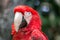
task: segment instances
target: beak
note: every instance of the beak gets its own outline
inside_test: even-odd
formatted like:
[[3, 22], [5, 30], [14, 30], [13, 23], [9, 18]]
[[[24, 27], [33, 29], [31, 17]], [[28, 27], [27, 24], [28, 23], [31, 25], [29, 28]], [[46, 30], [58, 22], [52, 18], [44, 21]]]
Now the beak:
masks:
[[23, 28], [27, 26], [27, 23], [25, 19], [24, 18], [23, 16], [22, 21], [20, 25], [20, 28]]
[[22, 14], [21, 12], [16, 12], [14, 20], [14, 23], [16, 32], [18, 32], [20, 24], [21, 24], [23, 15]]

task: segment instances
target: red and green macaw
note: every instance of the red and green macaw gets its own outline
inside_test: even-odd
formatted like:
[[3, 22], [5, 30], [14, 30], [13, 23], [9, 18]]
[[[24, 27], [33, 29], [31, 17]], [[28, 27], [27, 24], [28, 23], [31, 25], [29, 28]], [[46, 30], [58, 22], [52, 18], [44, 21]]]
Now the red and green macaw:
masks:
[[42, 22], [38, 12], [32, 8], [28, 6], [24, 5], [19, 5], [21, 6], [16, 6], [14, 9], [14, 15], [15, 13], [14, 22], [12, 25], [12, 33], [11, 33], [13, 36], [12, 40], [48, 40], [47, 36], [43, 33], [41, 29], [42, 29], [41, 24], [42, 26]]

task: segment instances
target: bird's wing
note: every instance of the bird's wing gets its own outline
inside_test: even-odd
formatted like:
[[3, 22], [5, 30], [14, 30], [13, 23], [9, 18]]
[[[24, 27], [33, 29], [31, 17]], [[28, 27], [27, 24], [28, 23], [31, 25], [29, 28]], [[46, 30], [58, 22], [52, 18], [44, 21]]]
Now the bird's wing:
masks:
[[34, 30], [32, 33], [32, 40], [48, 40], [47, 36], [41, 31], [38, 30]]

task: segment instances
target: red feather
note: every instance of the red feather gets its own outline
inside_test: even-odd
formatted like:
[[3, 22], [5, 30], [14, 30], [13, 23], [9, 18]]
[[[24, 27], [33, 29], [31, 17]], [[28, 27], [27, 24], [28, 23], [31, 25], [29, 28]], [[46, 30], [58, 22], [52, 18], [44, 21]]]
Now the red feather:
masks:
[[29, 25], [24, 28], [20, 29], [19, 30], [18, 32], [15, 31], [14, 26], [13, 24], [12, 29], [13, 39], [11, 40], [48, 40], [47, 36], [42, 32], [41, 27], [42, 23], [39, 15], [37, 11], [30, 7], [29, 6], [21, 5], [22, 6], [18, 6], [14, 8], [14, 13], [17, 12], [22, 12], [24, 14], [25, 11], [27, 11], [31, 12], [33, 16], [29, 24], [27, 24]]

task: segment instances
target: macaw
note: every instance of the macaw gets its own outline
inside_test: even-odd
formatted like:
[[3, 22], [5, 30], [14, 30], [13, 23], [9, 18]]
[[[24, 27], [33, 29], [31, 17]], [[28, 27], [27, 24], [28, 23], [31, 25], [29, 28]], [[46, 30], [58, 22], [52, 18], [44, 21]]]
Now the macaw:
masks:
[[42, 22], [40, 17], [37, 11], [30, 7], [26, 5], [18, 5], [20, 6], [16, 6], [14, 9], [14, 15], [15, 15], [14, 19], [14, 23], [12, 25], [12, 33], [11, 33], [13, 37], [12, 40], [48, 40], [48, 37], [42, 32], [42, 28], [41, 25], [42, 27]]

